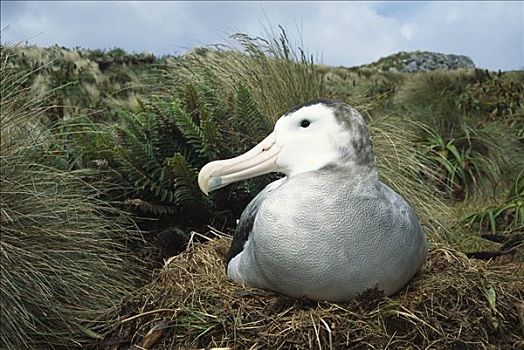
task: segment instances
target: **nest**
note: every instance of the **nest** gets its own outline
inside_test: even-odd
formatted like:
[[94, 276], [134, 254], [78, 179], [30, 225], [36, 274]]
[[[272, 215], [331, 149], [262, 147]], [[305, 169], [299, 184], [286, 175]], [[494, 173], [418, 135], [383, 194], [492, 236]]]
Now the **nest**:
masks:
[[487, 262], [467, 258], [463, 253], [444, 245], [434, 245], [430, 250], [425, 266], [403, 290], [388, 298], [376, 290], [368, 290], [353, 301], [346, 303], [317, 302], [293, 299], [267, 291], [239, 286], [228, 280], [225, 271], [225, 254], [231, 241], [229, 237], [220, 237], [208, 242], [191, 244], [185, 252], [171, 259], [157, 275], [156, 280], [124, 304], [112, 335], [97, 345], [100, 349], [128, 349], [132, 343], [136, 348], [173, 349], [223, 348], [230, 349], [427, 349], [515, 349], [524, 347], [524, 290], [523, 267], [515, 261]]

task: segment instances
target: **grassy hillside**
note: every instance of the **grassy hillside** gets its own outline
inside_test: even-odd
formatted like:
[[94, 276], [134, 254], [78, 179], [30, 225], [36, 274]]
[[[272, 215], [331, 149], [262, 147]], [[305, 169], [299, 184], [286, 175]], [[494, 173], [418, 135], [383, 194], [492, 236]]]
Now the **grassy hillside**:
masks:
[[[362, 312], [359, 302], [348, 306], [353, 317], [346, 322], [335, 306], [321, 303], [303, 306], [265, 296], [253, 305], [240, 303], [245, 320], [232, 324], [218, 305], [235, 303], [234, 284], [226, 287], [219, 253], [227, 237], [217, 243], [197, 245], [202, 265], [192, 266], [192, 252], [178, 256], [178, 268], [165, 270], [144, 289], [135, 292], [112, 317], [134, 317], [129, 322], [111, 323], [108, 316], [97, 325], [75, 322], [73, 331], [54, 327], [56, 321], [33, 315], [53, 334], [34, 334], [35, 325], [14, 323], [17, 316], [35, 305], [32, 287], [24, 286], [18, 310], [2, 314], [2, 336], [20, 328], [20, 336], [10, 336], [4, 346], [14, 349], [23, 346], [25, 336], [31, 344], [50, 338], [54, 344], [67, 346], [81, 338], [77, 330], [98, 339], [99, 348], [149, 342], [146, 332], [161, 323], [181, 329], [183, 334], [161, 332], [163, 346], [230, 346], [236, 329], [245, 332], [250, 312], [269, 319], [277, 311], [268, 304], [289, 303], [276, 309], [296, 315], [296, 322], [260, 325], [265, 347], [286, 346], [269, 338], [295, 326], [297, 348], [332, 340], [311, 327], [309, 316], [329, 321], [341, 330], [361, 325], [384, 328], [370, 332], [369, 345], [381, 347], [391, 341], [409, 345], [408, 323], [416, 324], [418, 333], [411, 346], [426, 346], [448, 332], [445, 324], [431, 324], [440, 312], [459, 324], [461, 312], [448, 313], [443, 286], [454, 283], [463, 287], [451, 290], [452, 295], [478, 311], [480, 321], [471, 320], [471, 327], [487, 327], [480, 343], [491, 344], [497, 332], [507, 332], [502, 345], [518, 345], [518, 305], [514, 301], [523, 299], [515, 276], [524, 260], [524, 73], [463, 69], [405, 73], [372, 65], [364, 67], [330, 67], [317, 64], [300, 48], [291, 46], [284, 32], [280, 36], [263, 40], [237, 34], [238, 49], [198, 49], [180, 57], [156, 57], [146, 54], [130, 54], [118, 49], [103, 51], [25, 46], [2, 47], [2, 82], [16, 82], [12, 89], [2, 91], [2, 225], [12, 225], [2, 236], [2, 255], [25, 234], [26, 221], [13, 225], [11, 211], [19, 213], [17, 200], [3, 192], [17, 193], [31, 182], [43, 187], [35, 193], [27, 192], [26, 204], [43, 192], [47, 197], [38, 197], [47, 207], [25, 205], [24, 216], [62, 237], [61, 246], [92, 250], [102, 261], [86, 274], [95, 274], [101, 267], [111, 269], [99, 274], [108, 278], [119, 271], [106, 252], [114, 248], [125, 261], [131, 253], [157, 262], [185, 249], [189, 241], [204, 241], [215, 236], [208, 225], [230, 234], [243, 208], [256, 193], [279, 175], [273, 175], [230, 186], [207, 197], [199, 191], [196, 179], [199, 169], [210, 160], [238, 155], [269, 134], [276, 119], [292, 106], [313, 98], [334, 98], [351, 104], [365, 116], [373, 140], [381, 179], [408, 199], [415, 208], [432, 245], [432, 259], [418, 280], [413, 303], [405, 304], [399, 299], [373, 299], [374, 304]], [[104, 300], [115, 300], [131, 288], [133, 276], [122, 273], [116, 291], [109, 288]], [[136, 243], [140, 233], [128, 224], [112, 227], [107, 220], [132, 216], [146, 243]], [[436, 300], [433, 317], [424, 322], [423, 290]], [[11, 282], [27, 278], [23, 270], [10, 274], [2, 261], [2, 278]], [[476, 258], [493, 258], [504, 272], [498, 275], [490, 264], [477, 266]], [[44, 281], [54, 281], [49, 268], [31, 267]], [[257, 340], [245, 333], [238, 339], [246, 348], [254, 345]], [[2, 305], [15, 296], [15, 291], [2, 287]], [[455, 341], [468, 343], [475, 334], [459, 332]], [[45, 250], [30, 253], [35, 261], [48, 259]], [[387, 313], [404, 312], [405, 319], [390, 321]], [[59, 176], [64, 182], [53, 191], [49, 187]], [[55, 239], [34, 231], [31, 239]], [[343, 346], [343, 335], [335, 332], [336, 345]], [[161, 316], [154, 310], [181, 310]], [[206, 284], [192, 273], [209, 275]], [[72, 213], [61, 215], [58, 207], [70, 208]], [[442, 267], [447, 263], [456, 274], [448, 274]], [[380, 62], [398, 62], [398, 55]], [[64, 222], [48, 219], [56, 213]], [[197, 292], [192, 286], [195, 282], [204, 287]], [[25, 255], [14, 252], [13, 256], [21, 260]], [[88, 232], [70, 229], [79, 225]], [[103, 336], [111, 326], [114, 334]], [[65, 232], [52, 230], [58, 224]]]
[[81, 114], [88, 114], [95, 119], [101, 119], [106, 120], [114, 117], [115, 108], [122, 107], [133, 109], [137, 106], [136, 99], [148, 91], [147, 86], [154, 82], [153, 73], [160, 70], [165, 63], [166, 58], [157, 58], [150, 54], [130, 54], [118, 49], [105, 51], [97, 50], [70, 49], [56, 46], [45, 48], [33, 46], [15, 46], [9, 48], [10, 56], [7, 64], [10, 68], [20, 71], [31, 72], [25, 84], [30, 89], [32, 94], [43, 97], [51, 108], [45, 112], [54, 119], [68, 119]]

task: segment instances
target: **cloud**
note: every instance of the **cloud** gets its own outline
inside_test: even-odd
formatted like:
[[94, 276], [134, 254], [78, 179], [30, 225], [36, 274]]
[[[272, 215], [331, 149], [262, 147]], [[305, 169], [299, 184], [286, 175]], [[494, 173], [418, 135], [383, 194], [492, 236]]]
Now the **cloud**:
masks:
[[469, 55], [479, 66], [491, 69], [514, 69], [524, 67], [524, 4], [519, 2], [297, 2], [127, 2], [19, 2], [1, 1], [2, 26], [9, 25], [9, 31], [2, 33], [2, 41], [16, 42], [26, 40], [38, 45], [47, 46], [56, 44], [68, 47], [105, 48], [120, 47], [129, 51], [149, 51], [159, 54], [180, 54], [193, 47], [225, 42], [228, 34], [244, 32], [254, 36], [264, 34], [264, 26], [282, 24], [293, 39], [303, 41], [303, 45], [309, 52], [322, 57], [323, 64], [350, 66], [367, 63], [400, 50], [426, 50]]
[[477, 66], [495, 69], [524, 68], [524, 3], [482, 2], [462, 2], [449, 4], [441, 2], [429, 3], [418, 13], [417, 21], [420, 25], [408, 49], [418, 48], [451, 53], [465, 54], [473, 58]]

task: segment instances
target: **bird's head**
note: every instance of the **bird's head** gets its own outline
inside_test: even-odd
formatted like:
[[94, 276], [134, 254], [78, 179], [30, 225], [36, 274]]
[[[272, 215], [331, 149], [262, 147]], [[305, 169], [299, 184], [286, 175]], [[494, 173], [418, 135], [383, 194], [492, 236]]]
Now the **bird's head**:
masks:
[[374, 155], [372, 146], [365, 123], [361, 115], [355, 109], [348, 105], [340, 102], [327, 100], [315, 100], [295, 107], [279, 118], [275, 125], [273, 132], [249, 151], [235, 158], [214, 161], [207, 164], [199, 171], [198, 182], [201, 190], [205, 193], [218, 189], [234, 182], [273, 172], [279, 172], [291, 177], [301, 173], [319, 170], [329, 166], [368, 166], [374, 170]]

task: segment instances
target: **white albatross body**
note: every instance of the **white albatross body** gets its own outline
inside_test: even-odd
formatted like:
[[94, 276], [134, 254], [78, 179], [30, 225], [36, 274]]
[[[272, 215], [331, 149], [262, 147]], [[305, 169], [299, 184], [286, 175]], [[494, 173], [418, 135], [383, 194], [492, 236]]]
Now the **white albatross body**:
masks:
[[379, 181], [371, 142], [363, 118], [354, 108], [342, 103], [322, 100], [310, 102], [292, 110], [278, 120], [273, 133], [247, 153], [236, 158], [208, 163], [199, 173], [199, 184], [205, 193], [236, 181], [274, 171], [282, 172], [287, 176], [271, 183], [253, 199], [242, 214], [231, 249], [227, 270], [229, 278], [240, 284], [272, 290], [294, 297], [305, 297], [316, 300], [347, 301], [368, 289], [376, 287], [389, 295], [401, 289], [419, 270], [426, 257], [426, 240], [414, 211], [401, 196]]

